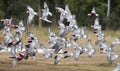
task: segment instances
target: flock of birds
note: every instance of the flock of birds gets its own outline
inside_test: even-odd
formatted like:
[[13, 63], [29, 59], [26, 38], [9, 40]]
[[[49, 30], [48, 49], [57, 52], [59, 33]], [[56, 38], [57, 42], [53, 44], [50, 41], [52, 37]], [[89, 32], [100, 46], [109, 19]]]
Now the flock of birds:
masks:
[[[60, 33], [56, 34], [50, 29], [48, 30], [49, 36], [48, 35], [49, 41], [49, 45], [51, 50], [48, 50], [46, 46], [44, 44], [40, 44], [39, 41], [35, 35], [31, 32], [28, 33], [27, 38], [28, 43], [24, 44], [22, 41], [22, 38], [24, 33], [26, 29], [24, 25], [22, 20], [17, 24], [19, 25], [14, 25], [12, 22], [13, 19], [1, 19], [2, 24], [4, 24], [4, 28], [2, 30], [4, 37], [4, 42], [1, 42], [0, 45], [0, 50], [7, 50], [8, 48], [12, 49], [10, 51], [10, 58], [13, 58], [13, 66], [16, 66], [18, 62], [24, 59], [26, 60], [30, 57], [33, 59], [37, 58], [35, 56], [38, 51], [37, 50], [36, 45], [38, 45], [43, 52], [46, 60], [47, 60], [53, 57], [53, 54], [55, 54], [54, 58], [55, 58], [54, 64], [58, 64], [61, 59], [65, 59], [71, 57], [71, 58], [75, 58], [75, 60], [78, 60], [83, 53], [87, 53], [88, 54], [88, 58], [90, 58], [96, 53], [96, 49], [93, 46], [90, 39], [87, 38], [89, 37], [87, 32], [86, 31], [86, 26], [78, 28], [77, 22], [74, 15], [71, 14], [68, 4], [67, 6], [66, 4], [65, 9], [64, 9], [60, 7], [55, 7], [55, 8], [60, 14], [60, 20], [58, 21], [59, 27], [58, 25], [59, 31], [59, 32]], [[113, 49], [114, 46], [120, 44], [120, 38], [116, 38], [111, 44], [112, 45], [108, 45], [107, 41], [105, 39], [105, 35], [102, 31], [102, 27], [99, 23], [99, 14], [96, 13], [95, 8], [93, 8], [91, 12], [91, 13], [88, 14], [88, 16], [94, 16], [95, 18], [94, 22], [91, 26], [92, 29], [96, 31], [97, 32], [94, 32], [97, 38], [95, 44], [96, 46], [100, 47], [100, 53], [102, 54], [106, 54], [108, 63], [111, 64], [115, 59], [120, 58], [120, 55], [116, 54], [114, 50]], [[44, 2], [44, 7], [42, 10], [42, 17], [39, 18], [49, 23], [51, 23], [53, 22], [48, 19], [48, 16], [52, 16], [52, 14], [49, 10], [48, 6], [46, 2]], [[35, 10], [28, 5], [27, 6], [28, 11], [27, 12], [29, 15], [27, 20], [27, 24], [31, 24], [32, 21], [35, 15], [38, 15], [37, 12], [33, 11]], [[85, 47], [84, 47], [75, 42], [81, 39], [88, 39], [88, 43], [86, 44], [89, 46]], [[120, 70], [120, 64], [119, 62], [113, 71], [117, 71]], [[75, 49], [75, 53], [67, 50], [68, 48], [72, 48], [73, 47]], [[63, 21], [64, 21], [65, 18], [69, 24], [68, 26], [64, 25]], [[65, 36], [70, 33], [72, 33], [72, 37], [68, 38]], [[63, 49], [67, 49], [62, 53], [58, 53]], [[25, 45], [25, 50], [21, 49], [24, 47], [23, 44]], [[14, 33], [11, 33], [11, 30], [14, 30]], [[18, 56], [17, 54], [16, 52], [18, 52]], [[69, 41], [68, 40], [69, 38]]]

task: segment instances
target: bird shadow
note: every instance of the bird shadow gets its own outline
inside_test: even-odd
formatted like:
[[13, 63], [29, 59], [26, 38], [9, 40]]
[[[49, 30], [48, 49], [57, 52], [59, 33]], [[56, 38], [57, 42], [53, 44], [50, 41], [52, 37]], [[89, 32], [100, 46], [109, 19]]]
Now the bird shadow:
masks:
[[117, 64], [113, 63], [111, 64], [107, 63], [102, 63], [95, 66], [107, 67], [113, 67]]

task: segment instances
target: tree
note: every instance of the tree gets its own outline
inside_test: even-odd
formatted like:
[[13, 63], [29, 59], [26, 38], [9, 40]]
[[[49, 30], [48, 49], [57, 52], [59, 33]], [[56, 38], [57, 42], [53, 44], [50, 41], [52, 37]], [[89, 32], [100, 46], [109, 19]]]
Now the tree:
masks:
[[107, 3], [107, 17], [109, 17], [110, 13], [110, 0], [108, 0]]
[[[90, 26], [90, 22], [91, 18], [86, 15], [89, 13], [90, 13], [92, 8], [94, 7], [96, 8], [96, 12], [100, 15], [100, 23], [106, 30], [106, 26], [111, 29], [115, 29], [113, 28], [118, 29], [120, 28], [120, 20], [119, 22], [120, 16], [120, 0], [46, 0], [47, 3], [50, 9], [50, 10], [53, 14], [53, 16], [48, 18], [52, 21], [54, 21], [51, 23], [55, 25], [57, 22], [58, 24], [59, 17], [59, 13], [55, 11], [55, 6], [59, 6], [60, 7], [65, 8], [65, 5], [68, 4], [72, 14], [75, 14], [76, 16], [77, 21], [79, 26], [84, 26], [84, 25], [89, 27]], [[43, 22], [45, 26], [52, 25], [50, 24], [49, 24], [45, 22], [45, 23], [38, 19], [41, 17], [42, 10], [41, 12], [42, 7], [43, 9], [43, 4], [45, 0], [0, 0], [0, 18], [10, 18], [11, 16], [15, 17], [17, 22], [22, 19], [22, 20], [26, 21], [27, 19], [28, 14], [26, 14], [26, 5], [30, 5], [36, 12], [38, 9], [38, 13], [39, 17], [36, 17], [34, 19], [32, 23], [37, 25], [42, 26], [42, 24]], [[116, 26], [117, 28], [115, 28]]]
[[40, 19], [41, 15], [41, 6], [40, 5], [41, 1], [39, 0], [38, 1], [38, 19], [39, 27], [43, 26], [40, 24], [42, 24], [42, 20]]

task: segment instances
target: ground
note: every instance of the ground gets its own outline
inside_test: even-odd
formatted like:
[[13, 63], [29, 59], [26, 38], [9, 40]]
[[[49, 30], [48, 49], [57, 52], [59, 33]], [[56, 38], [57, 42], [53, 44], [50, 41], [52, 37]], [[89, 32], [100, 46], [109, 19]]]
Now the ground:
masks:
[[[113, 69], [116, 65], [116, 63], [120, 62], [120, 59], [116, 59], [112, 64], [108, 64], [106, 56], [106, 54], [100, 54], [99, 49], [99, 47], [94, 45], [94, 47], [97, 51], [95, 55], [94, 54], [92, 58], [88, 58], [86, 53], [82, 54], [77, 62], [74, 58], [61, 59], [61, 61], [56, 65], [54, 65], [54, 57], [48, 60], [45, 60], [43, 54], [38, 53], [35, 60], [29, 59], [27, 61], [25, 60], [20, 61], [17, 66], [13, 67], [12, 64], [13, 59], [11, 59], [9, 58], [9, 54], [8, 52], [0, 53], [0, 71], [112, 71]], [[40, 42], [41, 43], [47, 45], [45, 46], [49, 46], [48, 43], [48, 35], [45, 34], [48, 32], [46, 31], [44, 31], [39, 34], [37, 32], [35, 33], [38, 38]], [[111, 34], [109, 37], [109, 34], [105, 32], [105, 35], [107, 35], [106, 39], [109, 44], [114, 40], [116, 36], [111, 37]], [[94, 34], [88, 31], [88, 34], [92, 34], [89, 37], [89, 39], [91, 39], [93, 44], [94, 44], [96, 39]], [[115, 52], [118, 54], [120, 54], [120, 45], [116, 45], [114, 48]], [[81, 45], [88, 46], [86, 45], [87, 41], [87, 40], [79, 40], [77, 43]], [[0, 41], [4, 40], [3, 39], [1, 36], [0, 39], [1, 37]], [[24, 42], [25, 42], [26, 37], [23, 38]], [[74, 49], [69, 49], [70, 51], [74, 51]], [[47, 32], [46, 33], [45, 33], [43, 32]], [[70, 36], [69, 34], [68, 37]]]
[[[86, 53], [84, 53], [84, 54], [80, 56], [79, 60], [77, 61], [73, 58], [61, 59], [61, 61], [56, 65], [52, 64], [54, 63], [54, 57], [48, 60], [45, 60], [43, 54], [39, 54], [41, 53], [37, 54], [37, 55], [35, 60], [29, 59], [26, 61], [24, 60], [18, 63], [18, 65], [14, 67], [12, 67], [12, 63], [13, 59], [7, 58], [9, 57], [9, 53], [5, 53], [7, 52], [3, 53], [0, 53], [0, 71], [112, 71], [113, 69], [116, 65], [116, 63], [120, 62], [120, 59], [116, 59], [112, 64], [108, 64], [107, 60], [106, 59], [106, 54], [100, 54], [98, 51], [92, 58], [88, 58]], [[117, 51], [120, 55], [120, 52], [118, 50]]]

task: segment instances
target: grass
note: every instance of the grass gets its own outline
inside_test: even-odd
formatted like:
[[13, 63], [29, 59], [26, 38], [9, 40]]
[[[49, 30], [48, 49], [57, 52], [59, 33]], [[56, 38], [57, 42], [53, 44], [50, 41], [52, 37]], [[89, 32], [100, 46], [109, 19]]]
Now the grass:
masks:
[[0, 61], [0, 71], [112, 71], [112, 70], [115, 66], [116, 64], [115, 63], [119, 62], [120, 60], [117, 59], [117, 60], [113, 62], [113, 64], [109, 65], [106, 61], [106, 57], [107, 56], [103, 55], [98, 54], [98, 53], [91, 58], [87, 58], [86, 54], [81, 55], [80, 59], [77, 61], [76, 62], [73, 58], [63, 59], [62, 59], [58, 65], [54, 65], [53, 62], [54, 62], [54, 58], [48, 59], [50, 60], [45, 60], [43, 55], [41, 54], [37, 54], [37, 58], [36, 60], [32, 60], [30, 59], [26, 61], [24, 60], [18, 63], [19, 64], [15, 67], [12, 67], [12, 59], [9, 59], [8, 56], [9, 53], [1, 53], [0, 57], [2, 57], [2, 59]]
[[[79, 60], [77, 61], [73, 58], [61, 59], [60, 63], [57, 65], [52, 64], [54, 63], [54, 57], [48, 60], [45, 60], [43, 55], [41, 54], [37, 54], [36, 59], [34, 60], [29, 59], [26, 61], [24, 60], [18, 63], [19, 64], [15, 67], [12, 67], [12, 63], [13, 59], [7, 58], [9, 57], [9, 53], [5, 52], [7, 53], [0, 53], [0, 71], [112, 71], [112, 70], [116, 65], [116, 63], [120, 62], [119, 58], [118, 60], [117, 58], [111, 65], [107, 63], [106, 56], [105, 54], [100, 54], [99, 51], [91, 58], [88, 58], [86, 53], [80, 56]], [[34, 27], [36, 28], [32, 28], [31, 30], [33, 33], [34, 31], [35, 37], [36, 35], [39, 40], [41, 44], [42, 43], [48, 46], [49, 48], [48, 41], [48, 27], [44, 27], [40, 28], [38, 27]], [[105, 33], [106, 37], [106, 39], [109, 43], [110, 44], [115, 38], [120, 36], [119, 31], [112, 31], [106, 30], [108, 31], [102, 31]], [[87, 33], [91, 35], [87, 38], [91, 39], [93, 44], [95, 43], [96, 37], [91, 31], [87, 30]], [[87, 41], [86, 39], [82, 39], [76, 42], [78, 43], [78, 44], [86, 46]], [[59, 30], [55, 27], [50, 27], [52, 31], [56, 33], [57, 34]], [[26, 39], [27, 37], [25, 33], [22, 41], [26, 43]], [[118, 48], [115, 48], [115, 50], [119, 55], [120, 53], [120, 49]], [[0, 41], [3, 41], [4, 40], [4, 36], [0, 35]], [[98, 51], [99, 49], [98, 47], [94, 45], [94, 46]], [[69, 34], [65, 37], [69, 37], [72, 35], [70, 34]], [[73, 49], [70, 50], [73, 51]], [[119, 47], [119, 45], [117, 46]]]

